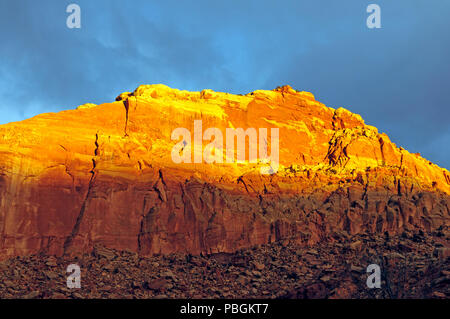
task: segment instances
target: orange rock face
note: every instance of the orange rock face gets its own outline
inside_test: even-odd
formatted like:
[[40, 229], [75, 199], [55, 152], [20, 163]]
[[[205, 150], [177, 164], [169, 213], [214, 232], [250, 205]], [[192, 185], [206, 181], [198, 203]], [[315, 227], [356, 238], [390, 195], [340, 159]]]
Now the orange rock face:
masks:
[[[115, 102], [98, 105], [86, 104], [74, 110], [39, 115], [24, 121], [0, 126], [0, 258], [39, 252], [57, 254], [89, 251], [98, 243], [112, 248], [133, 250], [145, 255], [176, 252], [199, 253], [230, 252], [243, 247], [277, 241], [290, 241], [303, 245], [310, 245], [323, 240], [333, 240], [332, 233], [343, 231], [354, 234], [365, 232], [384, 232], [397, 233], [406, 228], [430, 231], [449, 224], [450, 204], [450, 173], [417, 155], [398, 147], [374, 127], [366, 125], [360, 116], [341, 108], [335, 110], [320, 103], [308, 92], [298, 92], [287, 86], [270, 91], [257, 91], [241, 96], [210, 91], [190, 92], [171, 89], [163, 85], [143, 85], [133, 92], [120, 94]], [[245, 161], [230, 163], [175, 163], [172, 159], [172, 149], [181, 139], [172, 140], [171, 135], [176, 128], [184, 128], [194, 133], [194, 120], [202, 120], [202, 132], [209, 128], [216, 128], [225, 134], [227, 128], [279, 128], [279, 167], [273, 175], [262, 175], [260, 169], [265, 163]], [[205, 140], [199, 150], [192, 145], [190, 158], [194, 160], [196, 150], [202, 152], [210, 141]]]

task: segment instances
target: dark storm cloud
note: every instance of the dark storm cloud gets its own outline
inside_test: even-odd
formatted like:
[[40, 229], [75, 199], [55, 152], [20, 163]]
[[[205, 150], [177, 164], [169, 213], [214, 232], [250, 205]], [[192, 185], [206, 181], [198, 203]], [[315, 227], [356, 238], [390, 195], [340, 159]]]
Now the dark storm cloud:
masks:
[[228, 78], [227, 71], [220, 67], [224, 62], [221, 52], [211, 45], [210, 39], [197, 34], [183, 34], [177, 28], [170, 26], [165, 28], [159, 27], [145, 18], [145, 11], [129, 8], [119, 7], [117, 2], [102, 6], [97, 4], [94, 8], [91, 2], [79, 1], [83, 13], [82, 27], [79, 31], [66, 28], [65, 20], [67, 16], [65, 10], [67, 3], [52, 1], [42, 1], [39, 6], [33, 0], [2, 3], [1, 11], [11, 13], [1, 22], [2, 37], [5, 44], [1, 50], [2, 62], [0, 67], [2, 86], [1, 91], [3, 102], [1, 106], [2, 122], [12, 116], [21, 118], [31, 109], [32, 113], [57, 110], [73, 107], [81, 103], [109, 101], [124, 90], [131, 90], [143, 83], [163, 83], [175, 86], [179, 84], [187, 86], [200, 82], [204, 83], [217, 82], [214, 77]]
[[[447, 92], [450, 75], [448, 60], [450, 52], [450, 3], [446, 1], [405, 0], [293, 1], [127, 1], [26, 1], [1, 1], [0, 33], [2, 40], [0, 51], [0, 122], [19, 120], [39, 113], [71, 108], [86, 102], [100, 103], [110, 101], [122, 91], [131, 90], [144, 83], [163, 83], [180, 89], [199, 90], [205, 88], [236, 93], [245, 93], [257, 89], [271, 89], [282, 84], [289, 84], [297, 89], [314, 92], [317, 99], [332, 107], [342, 106], [362, 115], [366, 122], [387, 133], [394, 142], [445, 167], [450, 168], [449, 148], [450, 138], [450, 96]], [[366, 8], [369, 3], [378, 3], [382, 9], [382, 30], [370, 30], [365, 27]], [[65, 7], [72, 2], [78, 3], [82, 10], [82, 29], [70, 30], [65, 25], [66, 16]]]
[[[413, 152], [418, 152], [445, 167], [450, 167], [449, 150], [450, 120], [450, 95], [446, 93], [446, 88], [450, 82], [450, 71], [448, 60], [450, 53], [449, 23], [444, 12], [449, 12], [449, 5], [443, 2], [432, 2], [418, 1], [410, 5], [379, 1], [383, 9], [383, 29], [375, 32], [367, 29], [358, 29], [357, 25], [361, 22], [350, 19], [347, 26], [354, 32], [336, 33], [327, 45], [313, 44], [308, 52], [294, 56], [290, 61], [290, 65], [296, 65], [297, 69], [287, 67], [277, 70], [280, 78], [284, 78], [294, 85], [317, 92], [318, 98], [329, 105], [344, 106], [363, 116], [368, 124], [374, 125], [391, 136], [393, 141]], [[340, 14], [337, 14], [334, 23], [338, 26]], [[308, 76], [299, 77], [300, 70]]]

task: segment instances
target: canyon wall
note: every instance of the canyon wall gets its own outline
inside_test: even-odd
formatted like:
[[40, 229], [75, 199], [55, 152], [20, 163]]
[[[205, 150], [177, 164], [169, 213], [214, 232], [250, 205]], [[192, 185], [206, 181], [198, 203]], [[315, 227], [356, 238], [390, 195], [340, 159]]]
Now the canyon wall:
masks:
[[[311, 93], [295, 91], [287, 85], [271, 91], [257, 91], [244, 95], [235, 95], [207, 90], [200, 92], [181, 91], [161, 85], [142, 85], [134, 91], [120, 94], [114, 102], [99, 105], [85, 104], [74, 110], [42, 114], [26, 120], [0, 126], [0, 259], [39, 252], [58, 255], [90, 251], [96, 245], [139, 252], [143, 255], [177, 252], [196, 254], [234, 251], [240, 248], [277, 241], [311, 245], [320, 241], [334, 241], [336, 233], [400, 233], [404, 229], [431, 231], [450, 225], [450, 173], [416, 154], [412, 154], [391, 142], [387, 135], [364, 123], [361, 117], [342, 108], [334, 109], [317, 102]], [[181, 140], [171, 140], [171, 134], [175, 128], [186, 128], [194, 133], [194, 120], [202, 120], [203, 130], [214, 127], [225, 133], [227, 128], [279, 128], [279, 167], [275, 174], [263, 175], [259, 170], [268, 163], [246, 161], [234, 163], [174, 163], [171, 156], [172, 148]], [[266, 141], [270, 152], [270, 137]]]

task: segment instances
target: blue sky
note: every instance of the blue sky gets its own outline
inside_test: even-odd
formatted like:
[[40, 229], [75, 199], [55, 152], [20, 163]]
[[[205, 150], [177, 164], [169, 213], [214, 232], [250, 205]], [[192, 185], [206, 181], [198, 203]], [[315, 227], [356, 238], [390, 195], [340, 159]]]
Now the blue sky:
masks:
[[[450, 96], [448, 89], [450, 82], [450, 0], [370, 0], [319, 0], [271, 1], [230, 0], [226, 1], [180, 0], [153, 1], [97, 0], [42, 0], [38, 1], [2, 0], [0, 4], [0, 37], [0, 123], [22, 120], [40, 113], [70, 109], [87, 102], [100, 103], [111, 101], [121, 92], [134, 90], [140, 84], [162, 83], [179, 89], [194, 90], [210, 89], [234, 93], [247, 93], [257, 89], [271, 89], [287, 83], [296, 89], [313, 92], [318, 100], [332, 107], [344, 107], [363, 116], [367, 124], [373, 125], [389, 135], [394, 142], [412, 152], [420, 152], [425, 158], [450, 169]], [[82, 9], [82, 29], [66, 28], [66, 6], [76, 2]], [[381, 6], [382, 29], [367, 29], [365, 22], [367, 17], [366, 8], [371, 2]]]

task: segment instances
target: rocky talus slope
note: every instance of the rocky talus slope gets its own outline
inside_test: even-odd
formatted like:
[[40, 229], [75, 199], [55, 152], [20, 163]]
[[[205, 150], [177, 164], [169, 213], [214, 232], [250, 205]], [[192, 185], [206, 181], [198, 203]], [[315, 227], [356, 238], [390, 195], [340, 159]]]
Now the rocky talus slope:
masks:
[[[91, 254], [57, 257], [40, 254], [12, 258], [0, 263], [0, 298], [49, 298], [54, 299], [115, 298], [193, 298], [197, 299], [210, 298], [297, 298], [302, 299], [335, 298], [435, 298], [444, 299], [450, 297], [450, 264], [444, 248], [448, 243], [448, 228], [430, 233], [405, 231], [398, 235], [350, 235], [345, 230], [333, 235], [338, 243], [327, 242], [319, 243], [313, 247], [301, 247], [291, 243], [283, 244], [278, 242], [240, 250], [233, 253], [220, 253], [209, 255], [194, 255], [178, 253], [147, 257], [140, 256], [135, 252], [110, 249], [96, 245]], [[382, 270], [381, 289], [368, 289], [366, 285], [367, 276], [366, 267], [375, 262]], [[81, 269], [81, 287], [73, 289], [66, 287], [67, 265], [77, 263]]]
[[[340, 244], [335, 234], [345, 231], [350, 236], [399, 235], [405, 231], [431, 233], [450, 226], [450, 173], [421, 157], [393, 144], [387, 135], [364, 123], [361, 117], [342, 108], [334, 109], [317, 102], [311, 93], [295, 91], [287, 85], [271, 91], [256, 91], [243, 96], [210, 91], [194, 92], [181, 91], [161, 85], [143, 85], [131, 93], [122, 93], [114, 102], [98, 105], [88, 104], [63, 112], [42, 114], [27, 120], [0, 126], [0, 259], [37, 254], [60, 256], [90, 253], [99, 245], [120, 251], [125, 249], [142, 256], [179, 253], [192, 255], [233, 252], [255, 246], [274, 243], [299, 247], [311, 247], [317, 244]], [[194, 133], [194, 120], [202, 120], [203, 130], [214, 127], [223, 132], [228, 128], [279, 128], [279, 167], [275, 174], [262, 175], [259, 170], [266, 163], [242, 161], [237, 163], [173, 163], [171, 156], [172, 148], [180, 141], [170, 139], [175, 128], [186, 128]], [[443, 245], [444, 255], [449, 248]]]

